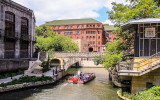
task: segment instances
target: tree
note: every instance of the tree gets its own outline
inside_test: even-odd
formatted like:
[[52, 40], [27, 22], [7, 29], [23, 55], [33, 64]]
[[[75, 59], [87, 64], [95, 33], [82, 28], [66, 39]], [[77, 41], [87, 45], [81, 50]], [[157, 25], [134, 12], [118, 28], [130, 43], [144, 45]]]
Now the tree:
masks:
[[43, 25], [39, 27], [36, 27], [36, 44], [35, 46], [37, 50], [46, 52], [61, 51], [73, 52], [77, 52], [79, 50], [78, 45], [74, 42], [68, 37], [66, 37], [63, 35], [57, 35], [57, 37], [51, 28], [44, 25]]
[[130, 3], [125, 5], [123, 4], [118, 4], [114, 2], [112, 2], [113, 7], [111, 11], [107, 11], [108, 15], [109, 13], [109, 18], [118, 26], [120, 26], [121, 23], [127, 22], [134, 19], [149, 18], [158, 18], [160, 17], [160, 13], [159, 0], [128, 0], [129, 2]]

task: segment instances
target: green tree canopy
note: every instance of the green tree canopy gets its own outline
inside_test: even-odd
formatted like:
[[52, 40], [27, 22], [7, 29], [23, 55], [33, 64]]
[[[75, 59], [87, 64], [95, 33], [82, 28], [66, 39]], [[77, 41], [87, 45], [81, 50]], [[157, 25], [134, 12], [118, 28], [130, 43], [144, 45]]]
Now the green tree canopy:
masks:
[[113, 7], [111, 11], [107, 11], [108, 15], [109, 13], [109, 17], [116, 25], [120, 26], [120, 24], [126, 22], [130, 20], [136, 19], [147, 18], [159, 18], [160, 16], [160, 9], [159, 5], [160, 1], [158, 0], [128, 0], [129, 2], [130, 3], [125, 5], [123, 4], [117, 4], [116, 2], [112, 2]]
[[74, 42], [68, 37], [63, 36], [65, 35], [57, 35], [57, 37], [51, 28], [44, 25], [43, 25], [39, 27], [36, 27], [36, 46], [35, 44], [36, 49], [42, 51], [46, 52], [55, 51], [62, 51], [73, 52], [77, 52], [79, 50], [78, 45]]

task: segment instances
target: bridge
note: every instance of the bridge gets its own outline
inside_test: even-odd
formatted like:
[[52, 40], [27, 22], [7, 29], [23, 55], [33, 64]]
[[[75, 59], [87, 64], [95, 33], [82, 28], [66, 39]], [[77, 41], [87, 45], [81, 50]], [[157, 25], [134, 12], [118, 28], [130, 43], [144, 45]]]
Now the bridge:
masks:
[[[84, 61], [91, 61], [93, 60], [95, 56], [103, 55], [107, 54], [104, 52], [53, 52], [50, 56], [49, 54], [50, 60], [50, 68], [57, 71], [57, 70], [61, 71], [62, 69], [65, 73], [66, 74], [68, 69], [73, 65], [75, 64], [79, 64], [79, 62]], [[37, 66], [36, 61], [32, 61], [31, 63], [30, 61], [30, 65], [27, 71], [25, 72], [28, 73], [33, 72], [33, 71], [36, 67]], [[48, 56], [47, 58], [48, 55], [47, 54], [43, 52], [43, 54], [41, 51], [40, 56], [41, 57], [39, 57], [42, 62], [47, 60]]]
[[52, 56], [53, 54], [53, 57], [51, 59], [51, 64], [50, 62], [51, 68], [53, 65], [53, 67], [57, 66], [61, 67], [58, 69], [64, 69], [67, 73], [67, 71], [72, 65], [84, 60], [93, 60], [95, 56], [104, 55], [105, 55], [105, 52], [53, 52]]

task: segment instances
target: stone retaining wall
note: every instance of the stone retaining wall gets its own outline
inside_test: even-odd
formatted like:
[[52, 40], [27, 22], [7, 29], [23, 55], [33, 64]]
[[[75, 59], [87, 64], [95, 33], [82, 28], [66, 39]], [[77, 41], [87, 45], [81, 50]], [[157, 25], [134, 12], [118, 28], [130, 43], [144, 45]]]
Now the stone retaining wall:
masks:
[[4, 87], [0, 87], [0, 93], [3, 92], [7, 92], [8, 91], [20, 89], [30, 87], [38, 86], [50, 84], [57, 82], [53, 80], [51, 81], [44, 81], [40, 82], [42, 81], [34, 82], [27, 83], [19, 84], [11, 85]]

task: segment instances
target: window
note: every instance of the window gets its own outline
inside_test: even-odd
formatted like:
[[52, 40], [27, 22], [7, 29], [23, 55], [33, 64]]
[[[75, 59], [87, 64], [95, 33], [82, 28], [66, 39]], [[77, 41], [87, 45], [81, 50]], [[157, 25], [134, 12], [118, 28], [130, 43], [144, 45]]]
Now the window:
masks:
[[113, 38], [113, 41], [116, 41], [116, 38]]
[[56, 29], [56, 27], [53, 28]]
[[95, 41], [93, 41], [93, 45], [95, 45]]
[[95, 36], [93, 36], [93, 40], [95, 40]]
[[61, 32], [58, 32], [58, 34], [61, 34]]
[[68, 35], [70, 35], [70, 32], [68, 32]]
[[73, 29], [73, 26], [71, 26], [71, 29]]
[[112, 34], [109, 34], [109, 36], [112, 36]]
[[90, 40], [90, 45], [92, 45], [92, 42]]
[[79, 37], [76, 38], [79, 39]]
[[79, 25], [77, 25], [77, 29], [79, 29]]
[[90, 40], [92, 40], [92, 36], [90, 36]]
[[59, 28], [60, 29], [61, 29], [60, 25]]
[[67, 32], [65, 32], [65, 35], [67, 35]]
[[100, 36], [98, 36], [98, 39], [100, 39]]
[[92, 25], [90, 25], [90, 28], [92, 28]]
[[24, 36], [21, 38], [24, 38], [28, 36], [28, 19], [23, 17], [21, 19], [21, 36]]
[[9, 12], [5, 12], [5, 35], [9, 35], [13, 37], [15, 36], [15, 15], [13, 13]]
[[100, 52], [100, 47], [98, 47], [98, 52]]
[[[10, 37], [15, 37], [15, 15], [13, 13], [9, 12], [5, 12], [5, 35], [9, 36]], [[4, 43], [5, 47], [4, 45], [5, 52], [4, 56], [6, 57], [4, 58], [14, 58], [15, 54], [15, 42], [10, 41], [6, 40]]]
[[95, 28], [95, 25], [93, 25], [93, 28]]
[[89, 25], [87, 25], [87, 28], [89, 28]]
[[109, 41], [111, 41], [111, 38], [109, 38]]
[[71, 35], [73, 35], [73, 32], [70, 32]]
[[82, 31], [82, 34], [84, 34], [84, 31]]
[[68, 26], [68, 29], [70, 29], [70, 26]]
[[100, 25], [98, 25], [98, 28], [100, 28]]
[[83, 36], [82, 39], [83, 41]]
[[98, 31], [98, 35], [99, 34], [102, 32]]
[[79, 31], [77, 31], [77, 35], [79, 35]]
[[88, 41], [88, 36], [86, 38]]
[[114, 36], [116, 36], [115, 32], [113, 35]]
[[65, 29], [67, 29], [67, 26], [65, 26]]
[[82, 25], [82, 28], [84, 28], [84, 25]]
[[100, 45], [100, 42], [98, 42], [98, 45]]

